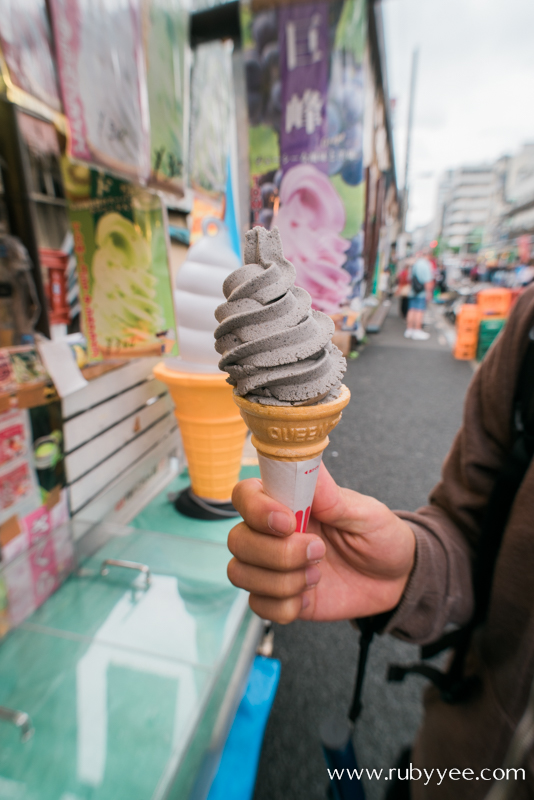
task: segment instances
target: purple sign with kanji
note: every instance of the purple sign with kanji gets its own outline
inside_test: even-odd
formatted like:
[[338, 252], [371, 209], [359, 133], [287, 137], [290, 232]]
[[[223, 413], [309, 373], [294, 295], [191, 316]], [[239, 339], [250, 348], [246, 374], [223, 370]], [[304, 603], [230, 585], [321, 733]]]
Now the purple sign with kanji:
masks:
[[278, 227], [286, 257], [296, 268], [296, 285], [309, 291], [315, 309], [336, 315], [364, 290], [363, 235], [365, 188], [363, 181], [363, 119], [365, 102], [364, 61], [367, 39], [367, 0], [338, 0], [301, 4], [300, 0], [271, 0], [272, 6], [242, 16], [245, 31], [247, 90], [250, 127], [249, 139], [252, 221], [271, 229]]
[[286, 6], [279, 9], [278, 22], [280, 49], [280, 58], [282, 114], [280, 138], [281, 161], [284, 172], [297, 163], [314, 163], [323, 171], [327, 172], [327, 149], [325, 145], [326, 129], [326, 104], [328, 85], [329, 51], [328, 3]]

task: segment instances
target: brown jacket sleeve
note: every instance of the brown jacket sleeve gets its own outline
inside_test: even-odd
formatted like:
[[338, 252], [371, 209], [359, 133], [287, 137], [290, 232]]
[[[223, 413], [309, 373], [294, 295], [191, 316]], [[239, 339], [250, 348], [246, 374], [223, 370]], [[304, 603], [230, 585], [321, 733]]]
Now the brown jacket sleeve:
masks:
[[534, 323], [534, 287], [528, 290], [519, 298], [503, 332], [484, 360], [470, 385], [464, 407], [463, 424], [444, 463], [440, 482], [431, 493], [428, 505], [415, 512], [395, 512], [412, 525], [417, 541], [415, 565], [400, 605], [388, 624], [386, 631], [408, 641], [423, 643], [437, 640], [448, 624], [461, 625], [467, 622], [472, 612], [473, 602], [471, 575], [472, 559], [485, 509], [496, 478], [511, 443], [513, 404], [516, 382], [527, 345], [530, 328]]

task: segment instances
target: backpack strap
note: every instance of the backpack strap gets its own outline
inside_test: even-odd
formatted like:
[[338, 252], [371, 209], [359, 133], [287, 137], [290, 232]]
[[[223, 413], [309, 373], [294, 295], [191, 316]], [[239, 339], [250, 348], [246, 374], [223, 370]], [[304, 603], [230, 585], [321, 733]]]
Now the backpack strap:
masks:
[[359, 628], [360, 632], [359, 651], [359, 655], [353, 696], [348, 716], [350, 722], [354, 724], [364, 708], [361, 701], [363, 689], [363, 685], [369, 651], [374, 635], [382, 630], [395, 612], [391, 611], [371, 617], [363, 618], [354, 620], [353, 624]]
[[485, 622], [489, 607], [495, 567], [505, 531], [515, 498], [534, 456], [534, 327], [530, 331], [526, 352], [519, 375], [513, 408], [513, 438], [512, 447], [497, 478], [485, 512], [473, 567], [474, 612], [468, 624], [461, 628], [448, 633], [435, 642], [421, 648], [421, 658], [426, 659], [452, 647], [455, 651], [448, 670], [444, 673], [426, 664], [390, 667], [388, 677], [389, 681], [402, 681], [406, 674], [412, 673], [424, 675], [436, 685], [445, 701], [452, 703], [461, 701], [472, 694], [479, 682], [474, 676], [464, 676], [464, 666], [474, 630]]

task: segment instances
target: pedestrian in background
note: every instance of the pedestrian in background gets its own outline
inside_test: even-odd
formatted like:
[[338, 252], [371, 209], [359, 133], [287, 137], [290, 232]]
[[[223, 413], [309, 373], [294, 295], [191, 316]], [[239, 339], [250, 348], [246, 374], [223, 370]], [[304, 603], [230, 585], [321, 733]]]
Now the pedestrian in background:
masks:
[[408, 306], [407, 325], [406, 330], [404, 334], [405, 338], [410, 338], [414, 340], [428, 340], [429, 334], [422, 330], [424, 314], [432, 295], [433, 281], [434, 277], [432, 267], [427, 255], [424, 251], [419, 251], [417, 255], [415, 262], [412, 267], [411, 274], [411, 282]]
[[397, 277], [397, 288], [396, 292], [399, 297], [399, 312], [402, 318], [406, 319], [408, 312], [408, 308], [410, 289], [410, 269], [408, 260], [406, 260], [402, 270]]

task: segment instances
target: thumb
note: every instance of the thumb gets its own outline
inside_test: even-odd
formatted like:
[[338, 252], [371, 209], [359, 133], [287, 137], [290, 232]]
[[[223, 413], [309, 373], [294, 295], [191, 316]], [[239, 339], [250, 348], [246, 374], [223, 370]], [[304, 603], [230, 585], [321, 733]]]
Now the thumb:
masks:
[[315, 518], [322, 522], [334, 524], [340, 517], [346, 515], [346, 503], [341, 489], [332, 477], [323, 462], [321, 462], [317, 482], [312, 508], [312, 513]]
[[321, 463], [312, 509], [312, 514], [319, 522], [346, 530], [365, 529], [374, 527], [382, 515], [376, 512], [387, 511], [384, 505], [373, 498], [339, 486], [332, 477], [323, 463]]

